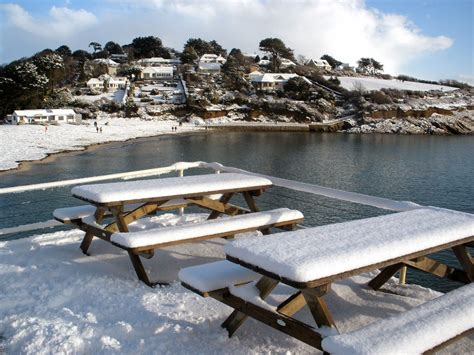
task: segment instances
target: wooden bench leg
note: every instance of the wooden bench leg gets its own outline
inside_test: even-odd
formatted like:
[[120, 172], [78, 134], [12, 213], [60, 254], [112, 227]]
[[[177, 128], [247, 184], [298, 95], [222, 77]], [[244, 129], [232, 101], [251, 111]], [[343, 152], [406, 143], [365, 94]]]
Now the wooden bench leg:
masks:
[[297, 312], [306, 305], [306, 302], [302, 292], [298, 291], [283, 302], [277, 307], [277, 312], [289, 316], [291, 316]]
[[465, 245], [460, 245], [452, 248], [455, 254], [461, 265], [465, 271], [470, 282], [474, 282], [474, 264], [473, 259]]
[[84, 237], [81, 243], [80, 248], [85, 255], [89, 255], [88, 250], [92, 242], [94, 236], [92, 233], [88, 232], [86, 232]]
[[405, 262], [406, 265], [412, 268], [420, 270], [441, 277], [447, 278], [451, 280], [460, 282], [468, 284], [470, 281], [466, 272], [453, 267], [451, 267], [435, 260], [425, 257], [418, 260], [412, 260]]
[[[223, 204], [227, 204], [230, 200], [232, 197], [234, 193], [224, 193], [219, 200], [219, 202]], [[209, 220], [216, 219], [221, 213], [222, 212], [216, 211], [212, 211], [208, 217], [207, 219]]]
[[[88, 250], [92, 242], [94, 235], [92, 232], [86, 232], [84, 237], [81, 243], [80, 248], [85, 255], [89, 255]], [[97, 208], [94, 214], [94, 217], [96, 221], [100, 224], [102, 221], [104, 217], [105, 211], [105, 209], [101, 208]]]
[[373, 279], [368, 283], [368, 286], [375, 290], [377, 290], [384, 284], [397, 272], [405, 265], [402, 263], [396, 263], [398, 264], [391, 265], [385, 268]]
[[[221, 326], [227, 330], [230, 338], [234, 334], [237, 329], [244, 323], [248, 316], [245, 314], [236, 310], [234, 310], [228, 318], [223, 322]], [[264, 276], [257, 282], [256, 287], [260, 292], [260, 296], [263, 300], [268, 296], [277, 285], [278, 281]]]
[[328, 308], [326, 303], [322, 297], [329, 289], [329, 285], [326, 285], [326, 289], [325, 287], [314, 289], [306, 289], [302, 291], [305, 300], [318, 327], [325, 326], [332, 327], [337, 329], [333, 318]]
[[139, 279], [140, 280], [150, 287], [154, 287], [157, 285], [161, 285], [165, 286], [169, 285], [168, 283], [164, 282], [151, 282], [147, 274], [139, 255], [133, 253], [129, 251], [128, 252], [129, 256], [135, 271]]
[[249, 192], [243, 192], [244, 198], [248, 206], [252, 212], [259, 212], [259, 208], [258, 208], [254, 199], [251, 193]]

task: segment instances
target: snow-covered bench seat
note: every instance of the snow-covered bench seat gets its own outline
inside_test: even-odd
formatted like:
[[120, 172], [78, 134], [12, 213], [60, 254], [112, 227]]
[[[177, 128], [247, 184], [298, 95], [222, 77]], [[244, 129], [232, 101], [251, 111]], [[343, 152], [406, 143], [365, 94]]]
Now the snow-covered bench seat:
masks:
[[163, 247], [184, 242], [230, 236], [240, 233], [283, 226], [293, 225], [302, 221], [304, 217], [302, 213], [296, 210], [292, 210], [287, 208], [282, 208], [273, 210], [251, 213], [205, 221], [200, 223], [190, 224], [125, 233], [112, 233], [110, 241], [119, 246], [136, 252]]
[[207, 297], [209, 292], [227, 288], [231, 286], [244, 284], [258, 279], [261, 275], [242, 266], [224, 260], [180, 269], [178, 276], [182, 283], [186, 288], [190, 289], [204, 297]]
[[[88, 217], [93, 216], [96, 210], [96, 206], [90, 205], [83, 205], [81, 206], [77, 206], [60, 208], [53, 210], [53, 217], [57, 220], [65, 224], [71, 224], [76, 223], [81, 220]], [[188, 203], [183, 199], [175, 199], [167, 202], [163, 204], [158, 208], [161, 210], [171, 210], [186, 207]], [[139, 207], [141, 204], [131, 204], [126, 206], [125, 213]], [[105, 217], [109, 217], [109, 215], [105, 215]]]
[[300, 211], [284, 208], [272, 210], [245, 214], [208, 220], [202, 222], [170, 227], [156, 228], [141, 231], [124, 233], [120, 232], [114, 233], [106, 232], [103, 227], [94, 222], [93, 217], [87, 217], [82, 219], [83, 228], [87, 230], [95, 230], [95, 235], [127, 251], [139, 279], [152, 287], [155, 283], [151, 282], [143, 266], [139, 256], [152, 257], [155, 249], [180, 244], [222, 237], [230, 237], [240, 233], [261, 230], [266, 231], [271, 228], [290, 228], [303, 221], [304, 217]]
[[323, 350], [332, 354], [420, 354], [437, 348], [451, 340], [466, 335], [474, 329], [474, 284], [471, 283], [412, 309], [389, 318], [376, 321], [358, 330], [344, 334], [326, 337], [322, 342]]
[[[469, 283], [473, 281], [474, 263], [466, 245], [474, 241], [474, 215], [440, 208], [421, 208], [414, 210], [359, 220], [281, 233], [275, 238], [264, 236], [257, 238], [241, 238], [225, 245], [224, 249], [228, 260], [259, 274], [258, 283], [235, 286], [235, 281], [244, 281], [232, 276], [240, 269], [232, 268], [227, 280], [223, 280], [226, 274], [220, 275], [218, 284], [209, 283], [209, 275], [215, 267], [210, 265], [184, 271], [179, 275], [183, 285], [201, 295], [209, 296], [233, 308], [233, 312], [223, 324], [230, 336], [238, 329], [247, 315], [321, 350], [323, 336], [339, 332], [324, 297], [330, 291], [332, 282], [370, 271], [382, 270], [368, 285], [376, 290], [405, 265], [438, 275]], [[450, 332], [441, 332], [438, 345], [472, 326], [473, 301], [462, 300], [467, 295], [472, 298], [472, 288], [470, 287], [432, 303], [443, 302], [437, 309], [447, 308], [454, 309], [443, 316], [442, 327], [448, 327], [458, 319], [465, 319], [467, 312], [472, 319]], [[280, 281], [296, 289], [295, 293], [275, 308], [263, 301]], [[394, 321], [393, 329], [404, 322], [411, 323], [419, 315], [420, 327], [442, 319], [430, 313], [433, 308], [427, 305], [419, 310], [413, 310], [403, 321]], [[428, 258], [428, 254], [452, 248], [463, 269], [455, 269]], [[318, 328], [303, 324], [292, 316], [304, 306], [308, 306]], [[396, 339], [403, 338], [403, 335], [397, 334]], [[381, 326], [381, 334], [387, 328]], [[375, 350], [374, 354], [386, 353]], [[331, 327], [323, 331], [322, 327]], [[454, 310], [457, 305], [461, 310]]]

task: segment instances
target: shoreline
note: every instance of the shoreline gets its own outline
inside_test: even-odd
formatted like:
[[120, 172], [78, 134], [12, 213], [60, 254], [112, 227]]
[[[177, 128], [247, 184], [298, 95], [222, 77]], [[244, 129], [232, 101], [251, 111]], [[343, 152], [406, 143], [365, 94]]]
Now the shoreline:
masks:
[[8, 175], [30, 170], [34, 164], [40, 164], [52, 162], [63, 155], [68, 155], [72, 156], [76, 154], [80, 154], [87, 151], [91, 151], [102, 148], [109, 145], [111, 146], [133, 141], [137, 142], [144, 139], [149, 139], [164, 136], [169, 136], [191, 134], [200, 133], [205, 130], [190, 131], [186, 131], [173, 133], [160, 133], [148, 136], [136, 137], [129, 138], [125, 140], [113, 140], [90, 144], [91, 145], [78, 146], [78, 149], [69, 149], [56, 152], [47, 153], [42, 159], [24, 160], [18, 161], [18, 166], [16, 167], [4, 170], [0, 170], [0, 176]]

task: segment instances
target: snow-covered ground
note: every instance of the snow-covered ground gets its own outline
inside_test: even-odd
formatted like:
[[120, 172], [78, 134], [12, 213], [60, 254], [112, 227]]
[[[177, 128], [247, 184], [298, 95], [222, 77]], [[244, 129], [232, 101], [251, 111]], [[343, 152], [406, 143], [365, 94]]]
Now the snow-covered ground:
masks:
[[367, 77], [346, 77], [342, 76], [337, 78], [339, 79], [342, 87], [348, 90], [354, 90], [358, 85], [362, 85], [365, 90], [369, 90], [392, 89], [403, 90], [420, 91], [441, 90], [445, 92], [457, 90], [457, 88], [447, 86], [421, 83], [406, 81], [403, 82], [395, 79], [387, 80], [375, 78]]
[[[98, 124], [102, 129], [102, 133], [97, 133], [92, 121], [85, 121], [86, 123], [79, 125], [64, 124], [60, 125], [49, 125], [46, 132], [44, 125], [0, 125], [0, 170], [16, 168], [20, 161], [37, 160], [44, 158], [48, 154], [55, 153], [67, 150], [80, 150], [89, 145], [112, 141], [122, 141], [133, 138], [176, 133], [171, 131], [171, 126], [178, 126], [177, 121], [149, 121], [127, 118], [104, 118], [98, 119]], [[198, 129], [193, 124], [183, 124], [176, 132], [188, 131]]]
[[120, 90], [105, 92], [107, 93], [103, 93], [96, 95], [86, 95], [74, 96], [74, 99], [85, 102], [94, 102], [103, 99], [103, 98], [120, 103], [122, 102], [125, 94], [125, 90], [120, 89]]
[[[253, 320], [247, 321], [230, 340], [220, 324], [231, 312], [230, 308], [210, 298], [205, 299], [183, 288], [176, 280], [179, 268], [215, 261], [223, 258], [223, 245], [227, 242], [219, 239], [158, 250], [153, 259], [144, 261], [147, 269], [152, 269], [152, 278], [172, 282], [171, 286], [152, 289], [138, 281], [125, 252], [101, 240], [94, 240], [90, 250], [91, 256], [84, 256], [78, 248], [83, 232], [73, 230], [39, 235], [24, 239], [0, 242], [0, 346], [7, 354], [26, 353], [42, 354], [59, 353], [105, 353], [216, 354], [225, 353], [240, 354], [273, 353], [283, 354], [316, 352], [311, 347]], [[366, 285], [370, 275], [363, 275], [335, 284], [327, 300], [341, 332], [346, 332], [413, 307], [436, 297], [439, 293], [414, 285], [398, 286], [395, 279], [390, 281], [388, 289], [396, 294], [372, 291]], [[186, 215], [180, 218], [169, 213], [146, 221], [140, 220], [140, 225], [168, 226], [201, 220], [204, 215]], [[472, 339], [463, 339], [446, 349], [446, 353], [470, 353], [474, 345]], [[279, 285], [269, 302], [279, 301], [293, 290]], [[309, 312], [304, 308], [296, 317], [311, 323]]]

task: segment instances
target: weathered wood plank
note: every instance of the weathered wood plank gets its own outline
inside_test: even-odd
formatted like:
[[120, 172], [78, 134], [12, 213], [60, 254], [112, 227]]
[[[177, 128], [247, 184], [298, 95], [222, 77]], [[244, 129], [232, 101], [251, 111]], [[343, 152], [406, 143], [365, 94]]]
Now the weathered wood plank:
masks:
[[473, 259], [470, 254], [466, 246], [464, 245], [460, 245], [456, 246], [452, 246], [454, 247], [452, 249], [464, 270], [466, 271], [468, 279], [472, 282], [474, 281], [474, 266]]
[[404, 266], [401, 262], [396, 264], [390, 265], [386, 267], [374, 278], [368, 283], [368, 286], [375, 290], [377, 290], [384, 284]]
[[327, 305], [322, 296], [318, 295], [322, 292], [313, 292], [315, 291], [310, 289], [302, 290], [303, 295], [306, 302], [316, 323], [318, 327], [325, 326], [332, 327], [337, 329], [335, 322], [330, 311]]
[[[80, 248], [84, 254], [89, 255], [88, 250], [92, 242], [94, 235], [95, 234], [91, 231], [86, 231], [85, 235], [81, 243]], [[104, 217], [106, 210], [103, 208], [98, 207], [100, 208], [97, 208], [94, 214], [94, 217], [96, 221], [100, 224], [100, 223]]]
[[469, 283], [470, 281], [465, 271], [446, 265], [438, 261], [425, 257], [420, 260], [416, 261], [411, 260], [404, 263], [408, 266], [425, 272], [433, 274], [440, 277], [444, 277], [454, 281], [465, 283]]

